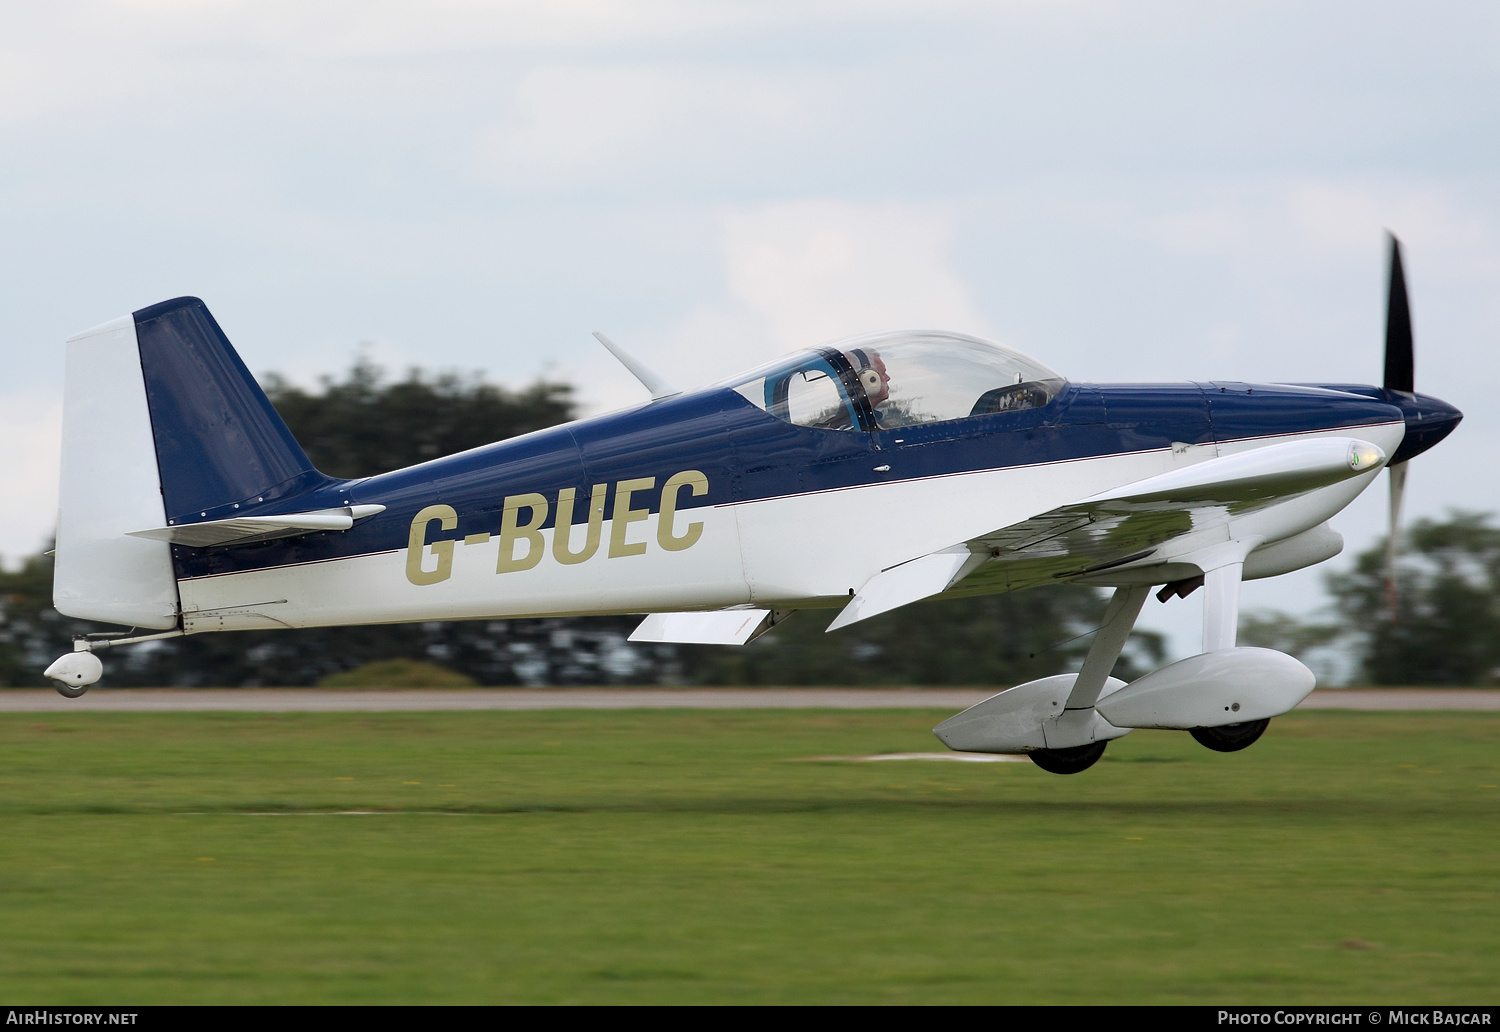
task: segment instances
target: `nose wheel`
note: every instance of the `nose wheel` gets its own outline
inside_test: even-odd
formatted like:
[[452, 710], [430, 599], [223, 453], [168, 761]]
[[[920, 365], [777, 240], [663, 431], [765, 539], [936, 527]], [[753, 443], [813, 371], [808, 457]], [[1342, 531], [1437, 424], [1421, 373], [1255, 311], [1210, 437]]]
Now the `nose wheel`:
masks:
[[1108, 741], [1099, 741], [1090, 744], [1071, 748], [1035, 750], [1027, 754], [1034, 764], [1047, 772], [1062, 775], [1080, 773], [1093, 765], [1102, 757]]
[[1212, 727], [1191, 728], [1189, 732], [1195, 740], [1211, 750], [1228, 753], [1243, 750], [1259, 739], [1269, 725], [1270, 718], [1260, 720]]

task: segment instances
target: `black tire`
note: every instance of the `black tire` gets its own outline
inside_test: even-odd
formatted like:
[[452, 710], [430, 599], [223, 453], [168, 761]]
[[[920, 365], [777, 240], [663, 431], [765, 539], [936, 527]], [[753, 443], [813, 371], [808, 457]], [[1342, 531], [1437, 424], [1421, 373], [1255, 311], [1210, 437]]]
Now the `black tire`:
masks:
[[1027, 754], [1033, 763], [1045, 771], [1056, 774], [1065, 775], [1080, 773], [1095, 764], [1102, 757], [1108, 741], [1099, 741], [1086, 745], [1072, 748], [1035, 750]]
[[1270, 718], [1260, 720], [1212, 727], [1203, 727], [1190, 729], [1190, 733], [1197, 742], [1214, 751], [1227, 753], [1243, 750], [1258, 740], [1268, 727]]
[[54, 681], [54, 688], [58, 693], [66, 698], [75, 699], [82, 697], [88, 690], [88, 686], [72, 687], [60, 681]]

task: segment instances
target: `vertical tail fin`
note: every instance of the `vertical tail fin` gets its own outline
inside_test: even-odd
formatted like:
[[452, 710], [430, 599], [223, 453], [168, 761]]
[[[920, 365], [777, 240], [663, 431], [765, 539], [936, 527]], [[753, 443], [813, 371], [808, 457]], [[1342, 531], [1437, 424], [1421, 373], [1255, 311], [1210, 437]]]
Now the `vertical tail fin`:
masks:
[[54, 605], [67, 616], [162, 630], [177, 625], [178, 595], [169, 544], [133, 536], [131, 532], [241, 513], [332, 482], [316, 471], [202, 302], [195, 298], [179, 298], [146, 308], [69, 339], [66, 369], [63, 452]]
[[327, 480], [317, 472], [201, 300], [180, 297], [133, 313], [167, 519], [192, 520], [227, 515], [239, 506], [253, 505], [298, 493]]

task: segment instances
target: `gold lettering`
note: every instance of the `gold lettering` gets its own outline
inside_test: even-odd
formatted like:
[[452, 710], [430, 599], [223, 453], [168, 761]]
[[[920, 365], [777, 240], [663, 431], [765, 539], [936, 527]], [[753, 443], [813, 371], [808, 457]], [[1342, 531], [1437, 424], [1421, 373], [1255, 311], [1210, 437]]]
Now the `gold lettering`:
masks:
[[680, 488], [691, 487], [691, 492], [694, 497], [705, 495], [708, 489], [707, 475], [695, 470], [678, 472], [667, 480], [662, 489], [657, 535], [659, 544], [663, 549], [674, 551], [688, 549], [701, 538], [704, 526], [703, 522], [691, 522], [681, 536], [675, 536], [673, 527]]
[[451, 575], [454, 547], [453, 540], [434, 541], [431, 546], [432, 552], [437, 558], [436, 568], [431, 571], [423, 570], [425, 543], [428, 525], [437, 520], [443, 530], [451, 530], [457, 527], [457, 516], [455, 510], [447, 505], [432, 505], [421, 509], [413, 519], [410, 529], [406, 567], [406, 578], [415, 585], [426, 585], [443, 581]]
[[626, 535], [630, 524], [648, 519], [649, 509], [630, 509], [630, 496], [635, 491], [651, 489], [655, 483], [655, 477], [623, 480], [616, 484], [612, 520], [611, 540], [608, 556], [612, 558], [644, 554], [647, 548], [645, 542], [627, 544]]
[[589, 515], [585, 540], [582, 550], [576, 553], [570, 551], [571, 528], [576, 489], [569, 487], [561, 490], [558, 496], [553, 544], [553, 555], [559, 563], [567, 565], [582, 563], [595, 555], [599, 547], [608, 484], [597, 484], [592, 487], [589, 504]]
[[[540, 528], [548, 515], [548, 503], [544, 496], [535, 492], [505, 497], [496, 573], [524, 571], [535, 567], [544, 555], [545, 543]], [[527, 544], [526, 554], [519, 559], [514, 558], [515, 543], [524, 539]], [[524, 508], [530, 509], [530, 518], [525, 525], [519, 525], [518, 512]]]

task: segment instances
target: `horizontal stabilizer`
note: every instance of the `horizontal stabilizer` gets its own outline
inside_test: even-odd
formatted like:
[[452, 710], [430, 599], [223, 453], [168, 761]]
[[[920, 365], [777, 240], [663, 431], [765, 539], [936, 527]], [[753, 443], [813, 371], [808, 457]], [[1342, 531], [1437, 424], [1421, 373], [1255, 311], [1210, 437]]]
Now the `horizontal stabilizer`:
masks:
[[356, 520], [384, 511], [384, 505], [353, 505], [302, 513], [239, 517], [130, 532], [130, 536], [157, 540], [192, 548], [253, 543], [317, 531], [344, 531], [350, 529]]
[[722, 611], [662, 613], [648, 615], [629, 637], [629, 641], [738, 645], [745, 644], [790, 615], [788, 610], [736, 609]]
[[826, 630], [833, 631], [941, 592], [956, 580], [965, 565], [978, 558], [965, 545], [926, 555], [883, 571], [870, 579], [849, 602]]

